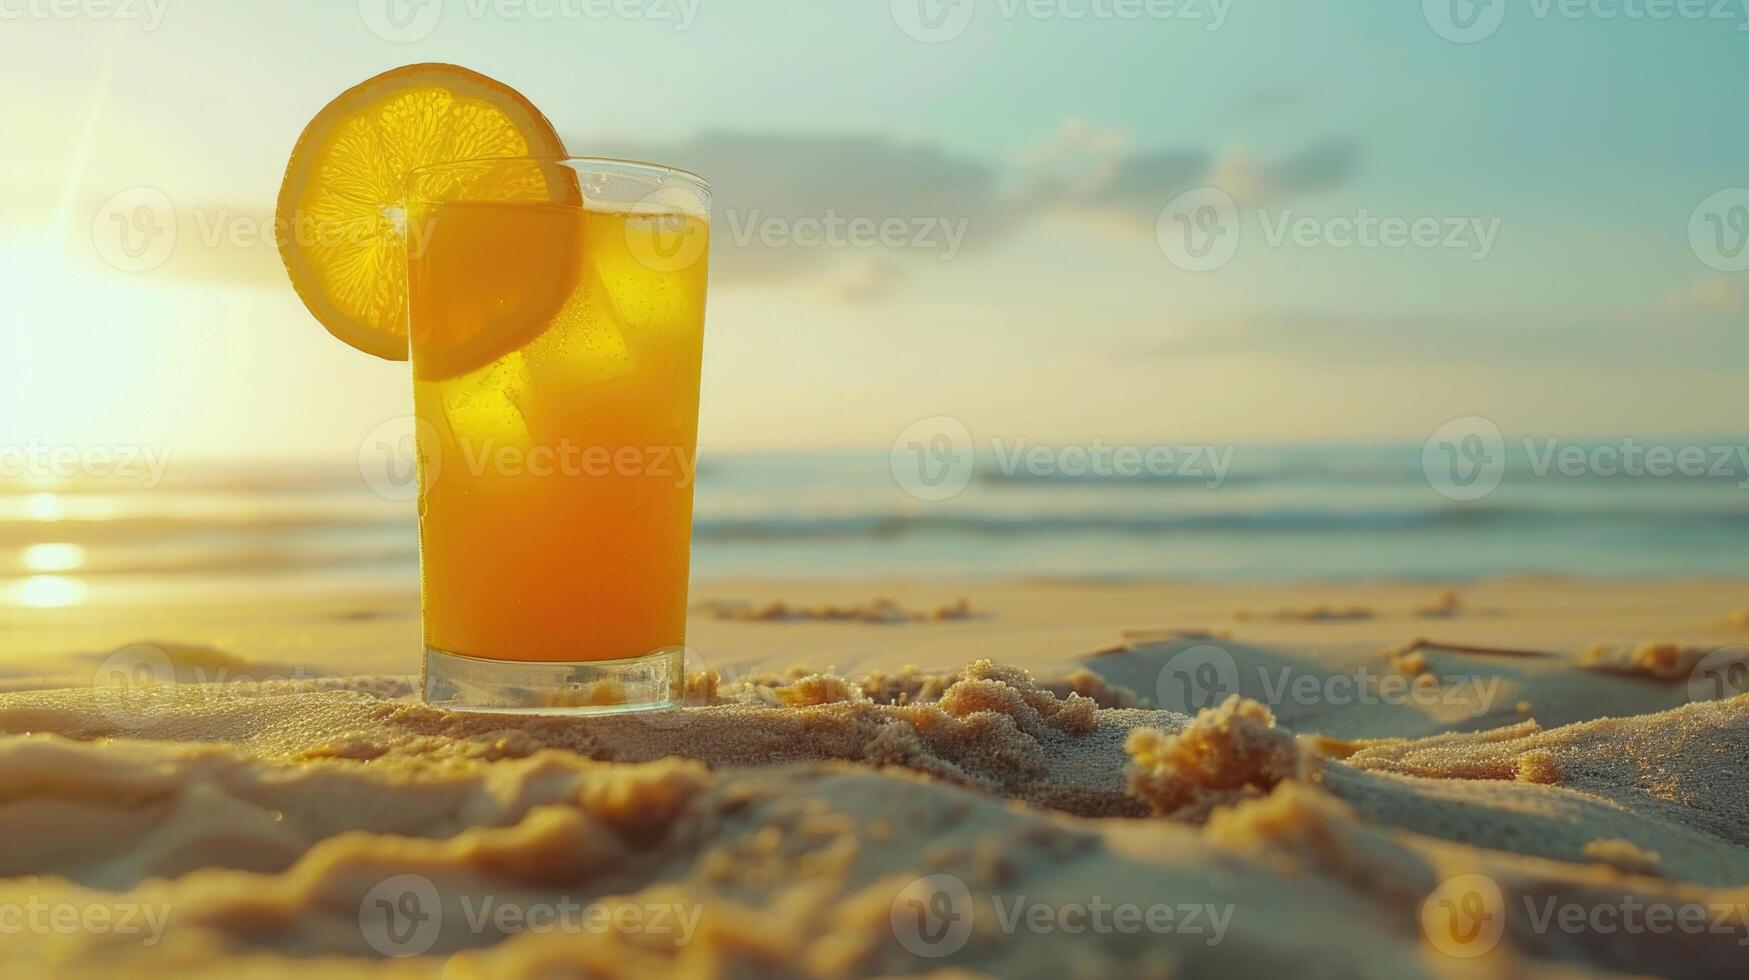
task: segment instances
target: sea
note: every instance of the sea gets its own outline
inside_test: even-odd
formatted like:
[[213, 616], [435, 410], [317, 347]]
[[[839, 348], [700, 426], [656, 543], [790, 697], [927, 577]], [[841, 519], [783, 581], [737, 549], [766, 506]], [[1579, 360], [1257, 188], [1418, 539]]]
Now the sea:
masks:
[[[1458, 581], [1493, 576], [1663, 579], [1696, 576], [1749, 576], [1749, 448], [1749, 439], [1694, 442], [1687, 467], [1620, 466], [1619, 447], [1563, 447], [1565, 466], [1533, 446], [1507, 453], [1492, 470], [1454, 475], [1422, 445], [1215, 446], [1204, 463], [1171, 469], [1080, 465], [1069, 455], [1039, 466], [980, 460], [920, 482], [915, 460], [896, 453], [826, 452], [705, 455], [695, 477], [694, 578], [944, 578], [1252, 580], [1374, 579]], [[239, 466], [172, 465], [158, 482], [109, 478], [9, 481], [0, 486], [0, 601], [29, 607], [184, 596], [417, 589], [417, 504], [352, 465], [278, 464]]]

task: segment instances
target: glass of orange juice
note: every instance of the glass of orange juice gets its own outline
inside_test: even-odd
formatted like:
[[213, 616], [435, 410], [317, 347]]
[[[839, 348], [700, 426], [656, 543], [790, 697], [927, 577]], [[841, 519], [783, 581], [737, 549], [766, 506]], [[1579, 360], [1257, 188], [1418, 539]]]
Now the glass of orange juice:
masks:
[[[461, 710], [565, 714], [609, 713], [669, 707], [681, 699], [710, 208], [709, 186], [697, 176], [667, 167], [605, 159], [508, 158], [443, 164], [413, 171], [408, 199], [408, 306], [417, 424], [424, 655], [423, 696], [430, 704]], [[444, 187], [506, 187], [505, 200], [445, 200]]]

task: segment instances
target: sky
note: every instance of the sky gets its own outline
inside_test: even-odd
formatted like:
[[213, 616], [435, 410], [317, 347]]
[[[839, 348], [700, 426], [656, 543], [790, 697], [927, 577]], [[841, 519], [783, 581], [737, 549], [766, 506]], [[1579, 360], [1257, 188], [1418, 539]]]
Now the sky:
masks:
[[[1061, 444], [1103, 441], [1418, 442], [1450, 418], [1485, 415], [1508, 433], [1581, 439], [1741, 433], [1746, 423], [1742, 368], [1749, 345], [1749, 127], [1742, 101], [1749, 9], [1614, 1], [1367, 4], [1273, 0], [372, 0], [235, 4], [214, 0], [0, 0], [0, 208], [0, 353], [16, 370], [0, 391], [0, 444], [167, 445], [183, 457], [351, 460], [366, 433], [409, 409], [408, 369], [344, 347], [301, 309], [264, 231], [292, 142], [323, 103], [367, 76], [412, 61], [453, 61], [510, 83], [546, 112], [573, 153], [659, 160], [704, 173], [716, 190], [701, 441], [704, 450], [884, 449], [915, 419], [951, 415], [977, 434]], [[808, 219], [900, 220], [909, 233], [898, 248], [800, 240]], [[173, 233], [139, 255], [119, 246], [143, 202], [174, 216]]]

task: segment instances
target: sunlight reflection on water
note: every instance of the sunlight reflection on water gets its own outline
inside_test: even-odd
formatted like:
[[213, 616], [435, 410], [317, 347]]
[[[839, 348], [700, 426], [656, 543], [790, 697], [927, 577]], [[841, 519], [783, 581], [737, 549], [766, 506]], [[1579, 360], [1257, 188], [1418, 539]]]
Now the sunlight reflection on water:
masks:
[[21, 564], [27, 571], [44, 573], [73, 571], [83, 566], [86, 560], [86, 553], [84, 548], [76, 544], [60, 542], [49, 542], [30, 545], [22, 551]]
[[65, 509], [60, 498], [55, 494], [47, 492], [38, 492], [29, 495], [25, 500], [25, 508], [30, 517], [39, 521], [55, 521], [63, 519], [65, 515]]
[[57, 608], [78, 605], [85, 601], [88, 591], [87, 586], [79, 579], [65, 576], [45, 575], [33, 575], [14, 586], [18, 602], [24, 605], [35, 608]]

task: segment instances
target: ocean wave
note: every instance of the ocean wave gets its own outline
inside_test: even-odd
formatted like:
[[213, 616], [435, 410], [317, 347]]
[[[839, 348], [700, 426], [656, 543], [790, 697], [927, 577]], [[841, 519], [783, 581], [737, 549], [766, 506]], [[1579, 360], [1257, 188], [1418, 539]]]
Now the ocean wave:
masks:
[[703, 540], [773, 540], [807, 538], [855, 538], [884, 539], [916, 535], [949, 534], [1004, 536], [1083, 534], [1145, 535], [1178, 532], [1381, 532], [1451, 527], [1496, 529], [1513, 525], [1655, 526], [1749, 527], [1749, 511], [1592, 510], [1579, 512], [1523, 507], [1471, 507], [1455, 505], [1396, 511], [1252, 510], [1205, 513], [1064, 513], [1015, 515], [874, 513], [870, 514], [768, 517], [701, 518], [695, 521], [694, 537]]
[[[1237, 458], [1214, 467], [1206, 455], [1185, 467], [1189, 472], [1100, 472], [1011, 469], [994, 466], [979, 466], [972, 475], [976, 482], [993, 486], [1036, 487], [1078, 486], [1099, 487], [1133, 486], [1206, 488], [1323, 486], [1332, 487], [1350, 486], [1377, 489], [1425, 488], [1430, 482], [1419, 456], [1411, 460], [1335, 461], [1276, 461], [1260, 466]], [[1583, 472], [1557, 473], [1535, 467], [1527, 460], [1511, 460], [1503, 470], [1504, 481], [1555, 483], [1572, 486], [1593, 485], [1743, 486], [1749, 476], [1734, 460], [1715, 470], [1698, 473]]]
[[264, 516], [140, 516], [97, 519], [63, 519], [48, 521], [26, 518], [0, 518], [0, 545], [20, 545], [49, 540], [80, 544], [178, 540], [193, 538], [227, 539], [251, 537], [291, 537], [324, 533], [410, 530], [416, 526], [413, 513], [402, 516], [380, 517], [344, 514], [287, 514]]
[[[773, 512], [717, 516], [701, 513], [694, 520], [694, 537], [707, 540], [827, 538], [887, 538], [932, 534], [1009, 536], [1083, 534], [1156, 534], [1180, 531], [1229, 532], [1388, 531], [1448, 527], [1483, 528], [1582, 526], [1599, 529], [1633, 527], [1749, 529], [1749, 510], [1634, 508], [1565, 509], [1548, 507], [1448, 505], [1419, 508], [1358, 510], [1249, 508], [1213, 511], [1032, 510], [1025, 513], [867, 511], [852, 513]], [[119, 544], [131, 542], [227, 541], [367, 535], [370, 539], [416, 533], [412, 513], [380, 518], [345, 515], [281, 515], [247, 520], [161, 517], [51, 522], [0, 519], [0, 546], [52, 540], [84, 544]]]

